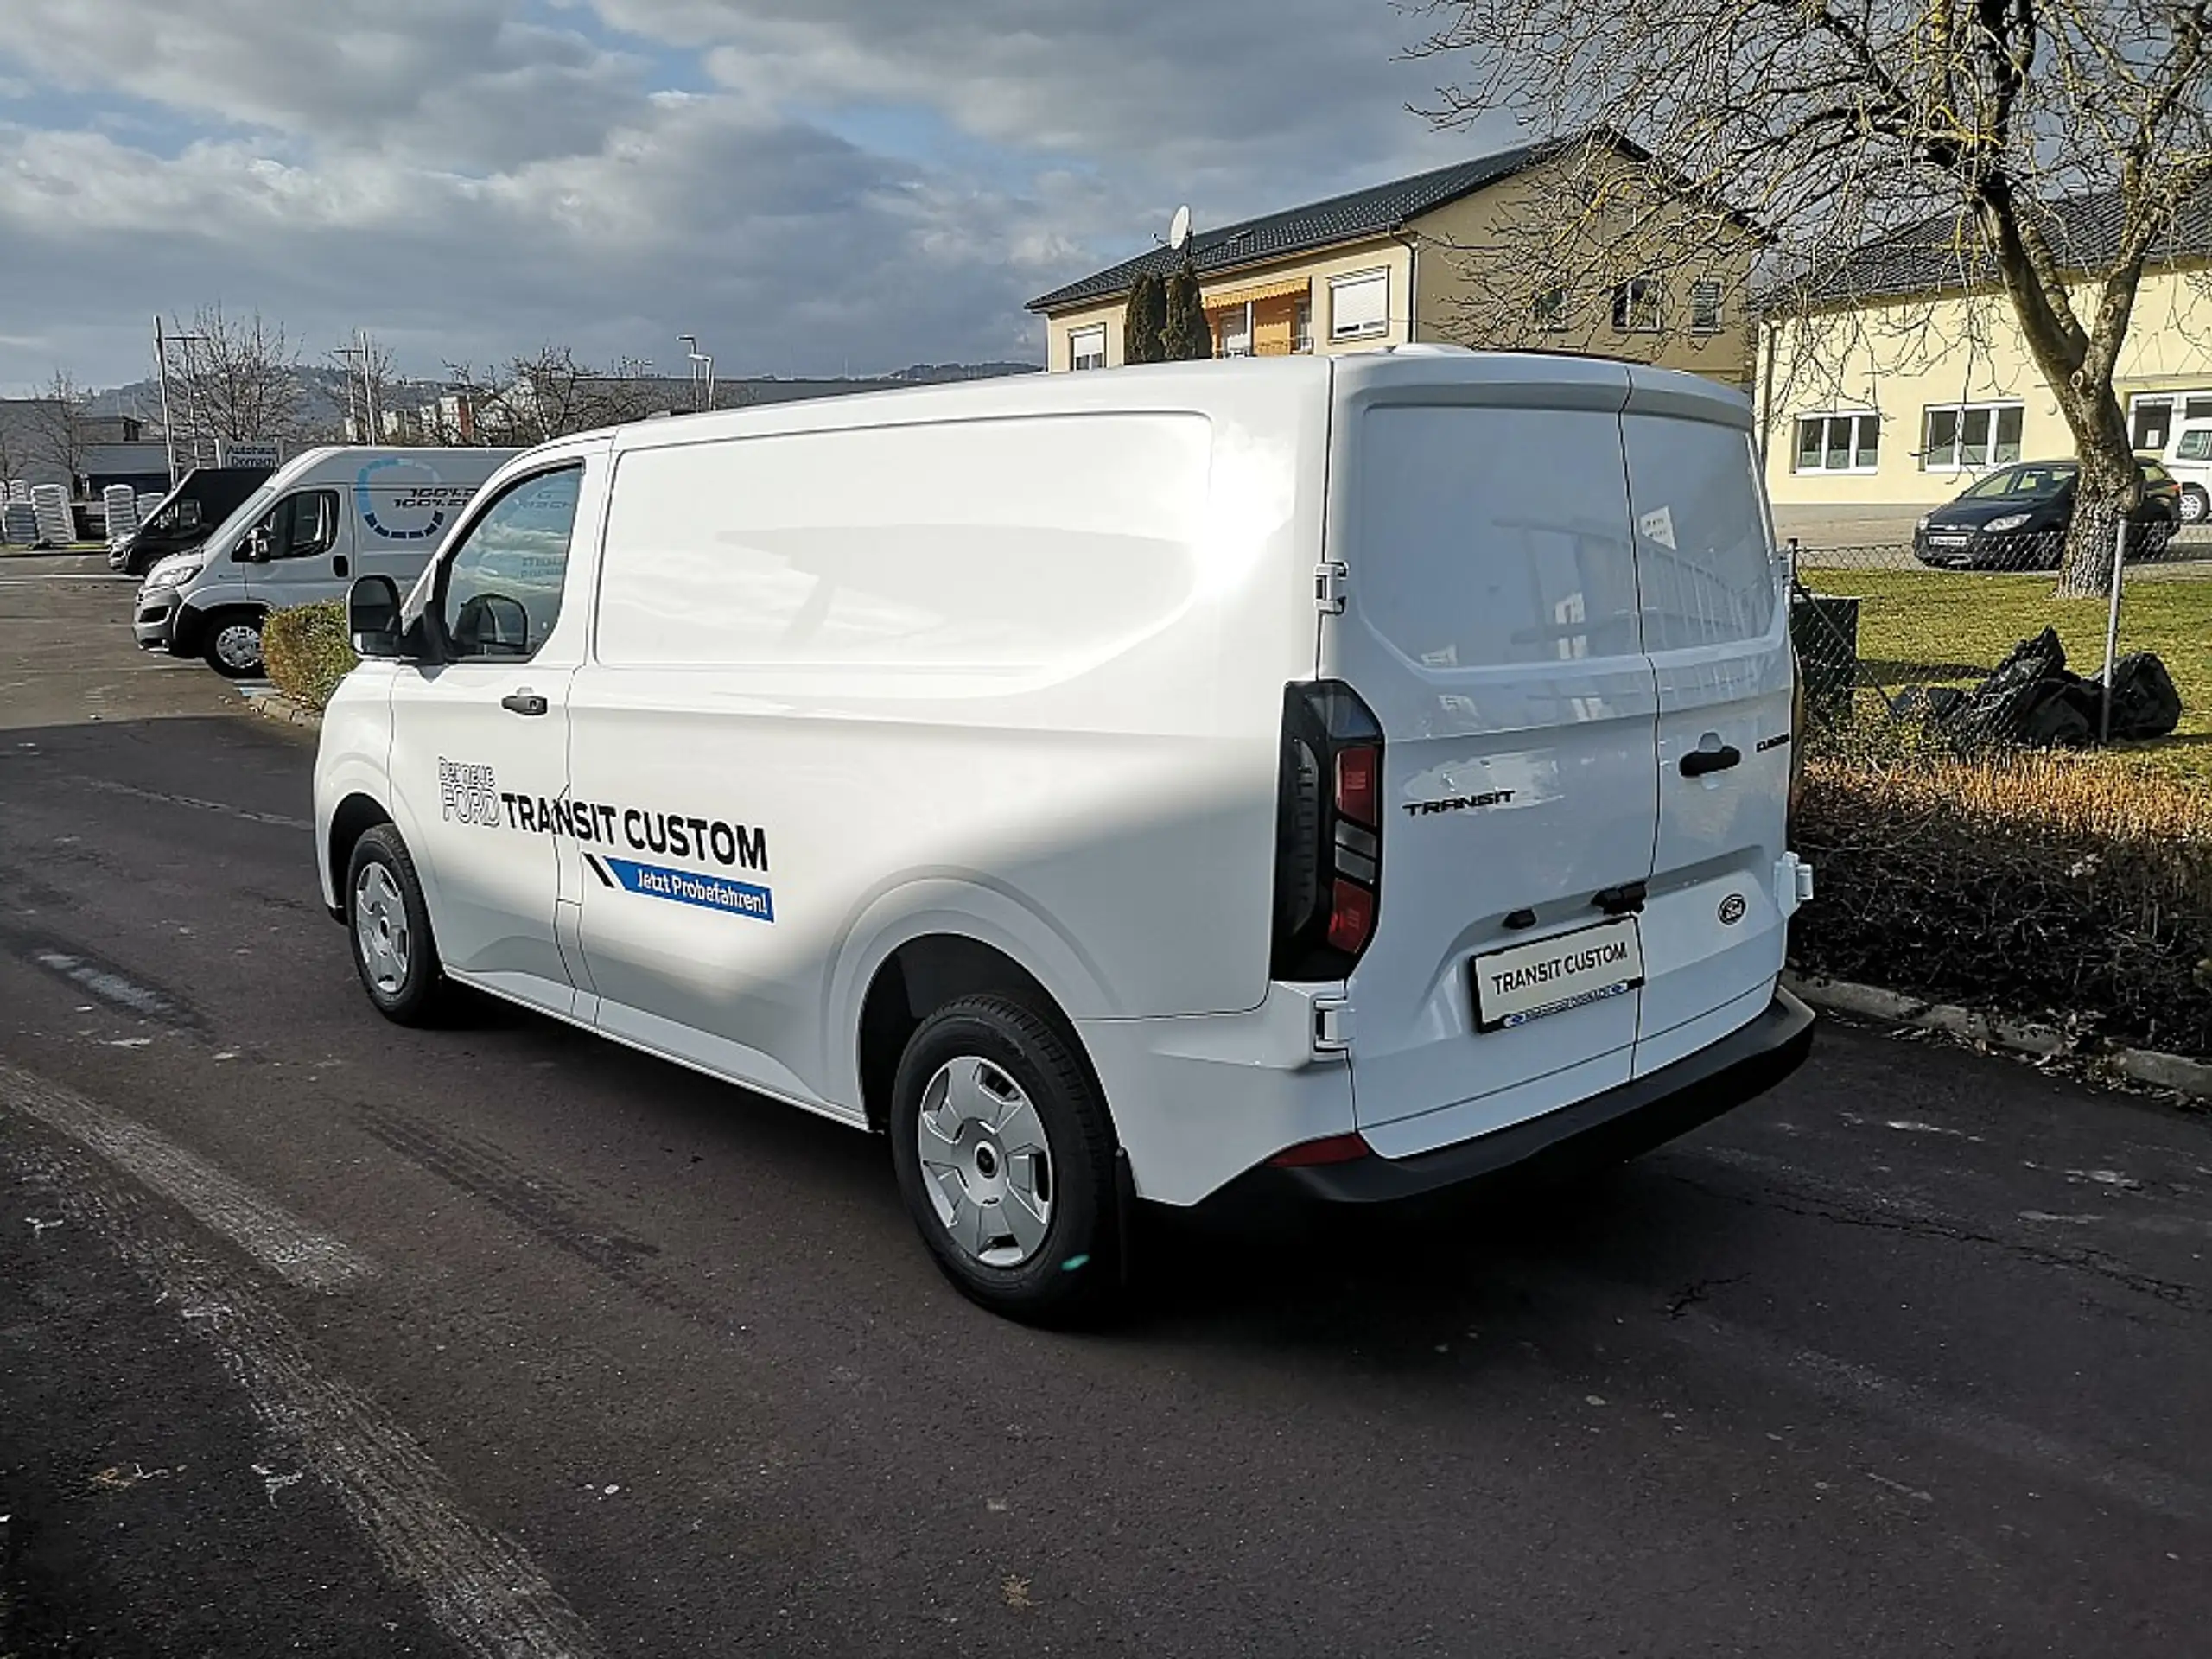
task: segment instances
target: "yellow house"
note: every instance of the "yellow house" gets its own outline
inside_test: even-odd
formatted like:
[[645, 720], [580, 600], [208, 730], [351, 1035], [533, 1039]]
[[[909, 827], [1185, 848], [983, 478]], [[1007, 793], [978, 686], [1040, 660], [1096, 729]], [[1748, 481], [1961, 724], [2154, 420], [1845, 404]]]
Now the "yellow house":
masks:
[[[1770, 495], [1777, 506], [1852, 509], [1916, 506], [1946, 502], [1989, 467], [2014, 461], [2071, 457], [2075, 442], [1967, 225], [1944, 214], [1872, 243], [1805, 284], [1770, 297], [1760, 332], [1757, 390]], [[2183, 421], [2212, 422], [2212, 301], [2204, 276], [2212, 250], [2212, 211], [2188, 218], [2147, 268], [2114, 378], [2138, 451], [2170, 454]], [[2117, 205], [2107, 196], [2083, 196], [2062, 203], [2051, 238], [2070, 267], [2088, 273], [2109, 263]], [[2076, 316], [2094, 316], [2100, 286], [2087, 276], [2071, 292]]]
[[[1646, 157], [1625, 141], [1604, 131], [1543, 141], [1193, 235], [1188, 249], [1219, 357], [1359, 350], [1420, 341], [1583, 353], [1686, 369], [1748, 391], [1754, 355], [1754, 320], [1747, 302], [1751, 269], [1762, 243], [1748, 223], [1720, 208], [1693, 207], [1637, 188]], [[1122, 314], [1132, 283], [1141, 272], [1173, 273], [1184, 256], [1162, 246], [1063, 286], [1029, 302], [1046, 321], [1047, 369], [1058, 372], [1121, 366], [1125, 361]]]

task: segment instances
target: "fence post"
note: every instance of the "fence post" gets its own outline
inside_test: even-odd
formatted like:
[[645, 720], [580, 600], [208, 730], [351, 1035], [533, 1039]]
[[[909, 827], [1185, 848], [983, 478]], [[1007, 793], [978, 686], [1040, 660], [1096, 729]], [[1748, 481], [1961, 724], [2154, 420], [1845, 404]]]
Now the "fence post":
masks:
[[2113, 690], [2115, 656], [2121, 608], [2124, 568], [2129, 523], [2124, 513], [2116, 528], [2113, 566], [2112, 572], [2105, 648], [2100, 739], [2101, 747], [2109, 745]]

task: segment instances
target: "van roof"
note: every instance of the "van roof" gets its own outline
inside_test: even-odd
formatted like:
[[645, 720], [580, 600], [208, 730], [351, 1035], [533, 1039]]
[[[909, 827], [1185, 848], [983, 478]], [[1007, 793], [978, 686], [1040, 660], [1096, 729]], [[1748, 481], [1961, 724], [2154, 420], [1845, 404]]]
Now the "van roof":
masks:
[[720, 438], [843, 429], [948, 419], [984, 420], [1019, 416], [1166, 410], [1205, 411], [1224, 384], [1272, 381], [1287, 395], [1327, 396], [1334, 376], [1344, 391], [1387, 385], [1496, 385], [1618, 386], [1623, 396], [1681, 404], [1704, 418], [1749, 427], [1749, 399], [1700, 376], [1563, 353], [1480, 352], [1456, 346], [1421, 344], [1335, 355], [1313, 354], [1129, 365], [1105, 372], [1042, 373], [890, 390], [835, 398], [659, 417], [611, 429], [617, 449], [648, 448]]
[[279, 491], [330, 472], [343, 472], [350, 479], [361, 465], [372, 460], [388, 458], [466, 471], [474, 469], [456, 458], [474, 461], [480, 457], [482, 472], [486, 477], [520, 451], [515, 448], [325, 445], [305, 449], [268, 475], [264, 484]]

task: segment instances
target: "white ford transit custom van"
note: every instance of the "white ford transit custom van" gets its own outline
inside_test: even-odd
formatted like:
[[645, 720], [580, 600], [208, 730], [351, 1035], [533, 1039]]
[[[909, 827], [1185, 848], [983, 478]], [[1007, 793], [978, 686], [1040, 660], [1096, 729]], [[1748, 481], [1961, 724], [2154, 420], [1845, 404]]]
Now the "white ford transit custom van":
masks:
[[533, 449], [493, 476], [410, 596], [373, 575], [355, 584], [350, 622], [364, 658], [328, 707], [315, 778], [321, 879], [372, 1002], [394, 1020], [424, 1019], [450, 983], [477, 988], [889, 1138], [900, 1188], [937, 1262], [969, 1295], [1025, 1318], [1065, 1313], [1115, 1281], [1133, 1198], [1184, 1206], [1274, 1183], [1340, 1201], [1391, 1199], [1582, 1153], [1624, 1155], [1720, 1112], [1786, 1076], [1809, 1049], [1813, 1016], [1778, 986], [1788, 918], [1812, 883], [1783, 842], [1794, 734], [1787, 612], [1741, 398], [1692, 377], [1595, 360], [1406, 346], [1370, 355], [1256, 359], [1005, 380], [647, 423]]
[[226, 677], [250, 677], [262, 673], [261, 622], [273, 609], [344, 596], [356, 575], [381, 573], [404, 586], [414, 582], [477, 487], [516, 451], [488, 448], [395, 448], [326, 447], [305, 451], [270, 475], [198, 546], [161, 560], [148, 570], [133, 609], [134, 636], [141, 649], [204, 658]]

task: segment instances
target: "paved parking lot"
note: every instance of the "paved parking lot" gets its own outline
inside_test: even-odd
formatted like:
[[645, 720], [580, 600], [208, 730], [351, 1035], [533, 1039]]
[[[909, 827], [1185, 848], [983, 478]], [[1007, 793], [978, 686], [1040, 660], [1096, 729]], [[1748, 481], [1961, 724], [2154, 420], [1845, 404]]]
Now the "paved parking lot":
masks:
[[130, 589], [58, 559], [0, 565], [0, 1653], [1298, 1655], [2179, 1655], [2212, 1627], [2212, 1135], [2203, 1120], [1970, 1053], [1831, 1026], [1809, 1067], [1777, 1093], [1602, 1181], [1409, 1223], [1149, 1230], [1136, 1310], [1101, 1334], [1039, 1334], [986, 1317], [941, 1283], [910, 1231], [879, 1143], [531, 1016], [493, 1011], [461, 1030], [403, 1033], [372, 1014], [314, 888], [308, 741], [251, 715], [211, 673], [138, 657], [121, 625]]

